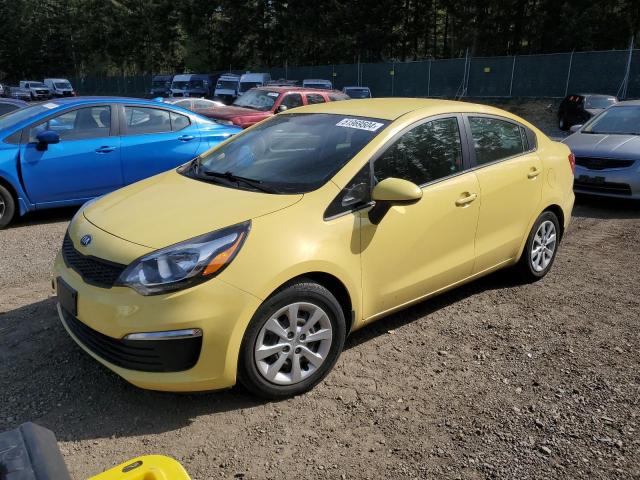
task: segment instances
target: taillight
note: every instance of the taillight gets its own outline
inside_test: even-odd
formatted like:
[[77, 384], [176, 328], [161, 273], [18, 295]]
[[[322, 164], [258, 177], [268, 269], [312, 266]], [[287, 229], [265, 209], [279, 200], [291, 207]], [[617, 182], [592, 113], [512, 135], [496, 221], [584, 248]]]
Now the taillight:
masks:
[[576, 159], [574, 154], [572, 153], [570, 153], [568, 157], [569, 162], [572, 173], [575, 173]]

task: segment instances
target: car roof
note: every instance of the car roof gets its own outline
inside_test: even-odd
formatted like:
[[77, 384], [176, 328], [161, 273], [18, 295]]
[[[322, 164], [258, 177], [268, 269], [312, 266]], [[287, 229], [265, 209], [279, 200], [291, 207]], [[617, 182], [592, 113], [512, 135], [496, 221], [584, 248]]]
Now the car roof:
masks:
[[303, 82], [315, 82], [319, 83], [323, 82], [326, 83], [331, 83], [331, 81], [326, 79], [304, 79]]
[[520, 122], [529, 125], [527, 122], [503, 110], [490, 106], [456, 101], [433, 99], [411, 98], [380, 98], [348, 100], [315, 104], [297, 108], [283, 113], [285, 114], [308, 113], [322, 113], [357, 116], [383, 119], [392, 121], [408, 113], [419, 110], [424, 110], [425, 116], [449, 113], [481, 113], [497, 115], [508, 118], [516, 119]]

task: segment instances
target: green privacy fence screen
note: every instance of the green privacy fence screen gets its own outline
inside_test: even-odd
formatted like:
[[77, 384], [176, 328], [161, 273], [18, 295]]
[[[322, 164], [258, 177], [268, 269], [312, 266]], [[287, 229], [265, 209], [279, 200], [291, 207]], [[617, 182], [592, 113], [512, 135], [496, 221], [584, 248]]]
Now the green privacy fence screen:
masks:
[[[398, 96], [411, 97], [441, 97], [445, 98], [468, 97], [537, 97], [560, 98], [569, 93], [599, 93], [623, 96], [623, 83], [626, 79], [626, 98], [640, 98], [640, 50], [615, 50], [610, 51], [491, 57], [477, 57], [399, 62], [363, 63], [311, 66], [288, 66], [258, 69], [251, 71], [268, 71], [274, 79], [297, 80], [300, 84], [304, 78], [319, 78], [332, 80], [336, 89], [354, 85], [368, 86], [376, 97]], [[144, 96], [151, 86], [151, 75], [136, 75], [132, 76], [87, 76], [72, 78], [73, 84], [81, 94]], [[240, 75], [246, 70], [233, 70]]]

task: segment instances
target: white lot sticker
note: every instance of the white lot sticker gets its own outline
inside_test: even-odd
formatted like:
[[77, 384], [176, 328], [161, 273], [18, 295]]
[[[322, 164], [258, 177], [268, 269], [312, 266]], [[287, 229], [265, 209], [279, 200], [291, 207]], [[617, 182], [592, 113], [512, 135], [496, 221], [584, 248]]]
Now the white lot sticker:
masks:
[[47, 104], [43, 104], [42, 106], [48, 109], [52, 109], [57, 107], [58, 105], [54, 103], [45, 103]]
[[357, 129], [375, 132], [377, 130], [384, 125], [381, 123], [371, 121], [352, 118], [346, 118], [335, 124], [338, 126]]
[[267, 95], [271, 97], [278, 97], [279, 95], [279, 93], [275, 92], [268, 92]]

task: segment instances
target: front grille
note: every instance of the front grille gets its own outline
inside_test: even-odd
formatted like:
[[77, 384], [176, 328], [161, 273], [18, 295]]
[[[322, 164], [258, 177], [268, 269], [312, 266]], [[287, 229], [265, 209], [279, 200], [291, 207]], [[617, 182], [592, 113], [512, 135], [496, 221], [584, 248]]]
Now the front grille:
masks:
[[596, 182], [582, 181], [579, 179], [574, 180], [574, 188], [582, 191], [598, 193], [602, 193], [618, 195], [632, 195], [631, 188], [628, 184], [609, 182]]
[[576, 164], [585, 168], [593, 170], [600, 170], [620, 168], [627, 168], [633, 165], [634, 160], [626, 160], [614, 159], [591, 157], [576, 157]]
[[77, 272], [83, 279], [86, 283], [103, 288], [111, 288], [127, 266], [91, 256], [87, 256], [82, 254], [76, 250], [68, 233], [67, 233], [63, 241], [62, 254], [66, 266]]
[[63, 309], [61, 309], [64, 322], [68, 328], [81, 344], [109, 363], [126, 369], [150, 372], [176, 372], [190, 369], [196, 364], [200, 355], [202, 343], [202, 337], [183, 338], [168, 340], [126, 340], [109, 337], [91, 328]]
[[36, 90], [36, 93], [39, 94], [44, 94], [48, 93], [47, 91], [43, 90]]

